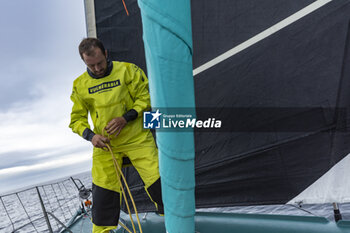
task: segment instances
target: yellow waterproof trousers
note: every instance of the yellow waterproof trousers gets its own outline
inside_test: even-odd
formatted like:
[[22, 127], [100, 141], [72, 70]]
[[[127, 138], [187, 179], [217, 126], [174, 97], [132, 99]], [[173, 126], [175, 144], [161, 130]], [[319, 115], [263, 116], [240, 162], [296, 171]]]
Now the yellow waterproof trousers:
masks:
[[[128, 157], [132, 164], [139, 174], [145, 185], [145, 188], [147, 188], [153, 184], [160, 177], [159, 172], [158, 155], [158, 151], [156, 147], [150, 146], [145, 146], [145, 147], [127, 151], [125, 152], [113, 152], [121, 168], [123, 157]], [[117, 192], [121, 193], [120, 182], [120, 174], [117, 173], [113, 163], [111, 153], [98, 148], [94, 148], [93, 160], [92, 175], [92, 180], [94, 184], [103, 188]]]
[[[158, 155], [158, 149], [154, 146], [149, 146], [125, 152], [118, 152], [114, 153], [120, 167], [122, 166], [122, 157], [128, 157], [132, 164], [138, 172], [145, 185], [146, 189], [156, 182], [160, 178], [159, 174]], [[117, 173], [114, 166], [112, 157], [110, 153], [101, 149], [94, 148], [93, 162], [92, 175], [93, 180], [93, 184], [105, 189], [119, 193], [121, 192], [120, 183], [121, 185], [121, 179], [120, 174]], [[108, 232], [112, 229], [114, 229], [118, 226], [114, 225], [108, 226], [100, 226], [93, 223], [93, 233], [101, 233]], [[100, 216], [105, 214], [95, 213], [95, 216]], [[114, 211], [119, 211], [118, 207]]]

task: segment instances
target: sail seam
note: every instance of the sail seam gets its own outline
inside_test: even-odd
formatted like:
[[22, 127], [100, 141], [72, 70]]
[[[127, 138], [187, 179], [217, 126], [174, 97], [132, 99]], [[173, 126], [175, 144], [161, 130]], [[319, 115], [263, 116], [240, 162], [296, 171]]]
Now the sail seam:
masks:
[[318, 134], [318, 133], [327, 132], [336, 128], [336, 124], [332, 124], [330, 125], [319, 129], [319, 130], [312, 132], [300, 135], [296, 137], [292, 137], [282, 141], [271, 144], [267, 146], [265, 146], [259, 147], [249, 151], [235, 155], [235, 157], [231, 157], [219, 160], [215, 162], [209, 164], [205, 164], [201, 166], [196, 166], [196, 174], [199, 174], [201, 171], [201, 169], [204, 169], [214, 165], [218, 165], [226, 163], [232, 161], [243, 159], [260, 152], [276, 149], [279, 146], [295, 141]]

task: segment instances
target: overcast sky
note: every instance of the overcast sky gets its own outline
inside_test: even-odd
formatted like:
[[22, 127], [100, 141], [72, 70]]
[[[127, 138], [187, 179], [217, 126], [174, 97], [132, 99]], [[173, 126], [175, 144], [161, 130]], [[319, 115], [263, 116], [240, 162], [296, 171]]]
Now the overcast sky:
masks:
[[1, 2], [0, 13], [0, 26], [1, 30], [0, 43], [1, 84], [0, 93], [0, 193], [46, 181], [90, 170], [91, 166], [91, 144], [72, 132], [68, 127], [72, 103], [70, 97], [73, 80], [86, 69], [79, 56], [77, 47], [82, 38], [86, 37], [86, 31], [83, 0], [13, 0]]

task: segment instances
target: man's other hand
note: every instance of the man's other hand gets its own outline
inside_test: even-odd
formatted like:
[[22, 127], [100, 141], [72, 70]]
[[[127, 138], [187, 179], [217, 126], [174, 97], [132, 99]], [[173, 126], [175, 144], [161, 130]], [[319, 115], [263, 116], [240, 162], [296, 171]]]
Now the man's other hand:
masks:
[[108, 138], [98, 134], [95, 134], [92, 139], [91, 141], [94, 147], [101, 148], [107, 148], [106, 143], [110, 142]]
[[116, 117], [109, 122], [105, 128], [108, 134], [112, 135], [115, 134], [115, 136], [118, 136], [121, 131], [125, 126], [127, 123], [127, 122], [124, 117]]

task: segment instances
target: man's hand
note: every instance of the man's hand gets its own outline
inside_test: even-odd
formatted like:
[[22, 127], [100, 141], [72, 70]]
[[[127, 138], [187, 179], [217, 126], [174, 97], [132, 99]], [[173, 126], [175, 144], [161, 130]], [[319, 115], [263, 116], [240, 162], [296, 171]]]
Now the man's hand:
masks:
[[101, 148], [107, 148], [106, 143], [110, 142], [108, 138], [98, 134], [95, 134], [92, 139], [91, 141], [94, 147]]
[[115, 134], [115, 136], [118, 136], [121, 131], [127, 123], [127, 122], [124, 117], [118, 117], [113, 119], [106, 125], [108, 126], [104, 127], [108, 134], [112, 135]]

